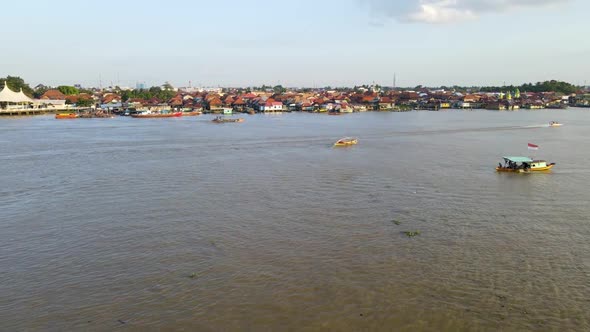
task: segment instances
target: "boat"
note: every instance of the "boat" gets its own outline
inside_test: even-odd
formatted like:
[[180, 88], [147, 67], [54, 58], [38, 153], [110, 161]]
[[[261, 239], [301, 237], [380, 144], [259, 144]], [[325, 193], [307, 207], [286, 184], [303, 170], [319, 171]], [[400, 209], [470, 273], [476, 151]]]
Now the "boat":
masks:
[[72, 113], [59, 113], [61, 114], [56, 114], [55, 117], [57, 119], [71, 119], [78, 118], [79, 116], [78, 114]]
[[114, 115], [107, 111], [105, 111], [101, 109], [96, 109], [98, 110], [88, 110], [80, 112], [78, 115], [79, 118], [89, 119], [94, 118], [114, 118]]
[[496, 171], [501, 172], [526, 173], [534, 172], [539, 171], [549, 171], [557, 164], [553, 163], [548, 163], [544, 160], [534, 160], [530, 158], [526, 157], [510, 156], [503, 157], [504, 165], [501, 163], [496, 167]]
[[549, 124], [550, 127], [558, 127], [564, 125], [555, 121], [551, 121]]
[[356, 145], [358, 142], [358, 138], [346, 137], [338, 140], [334, 145], [334, 147], [342, 147]]
[[164, 113], [140, 112], [142, 113], [131, 114], [130, 116], [134, 118], [163, 118], [180, 117], [183, 115], [182, 112]]
[[242, 118], [223, 118], [219, 116], [212, 120], [212, 122], [219, 123], [238, 123], [246, 121]]

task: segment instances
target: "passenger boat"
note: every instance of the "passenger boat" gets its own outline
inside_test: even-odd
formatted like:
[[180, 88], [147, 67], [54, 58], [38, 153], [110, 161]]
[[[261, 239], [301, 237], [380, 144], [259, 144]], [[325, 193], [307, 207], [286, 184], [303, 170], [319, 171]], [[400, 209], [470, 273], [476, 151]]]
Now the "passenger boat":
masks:
[[242, 118], [223, 118], [218, 116], [212, 120], [212, 122], [219, 123], [238, 123], [246, 121]]
[[564, 125], [555, 121], [551, 121], [549, 124], [550, 127], [558, 127]]
[[538, 171], [547, 171], [552, 169], [555, 165], [555, 163], [548, 163], [544, 160], [534, 160], [530, 158], [526, 157], [518, 157], [510, 156], [508, 157], [503, 157], [504, 161], [504, 166], [500, 162], [497, 168], [496, 166], [496, 171], [501, 172], [526, 173]]
[[356, 145], [358, 142], [358, 138], [346, 137], [337, 141], [334, 145], [334, 147], [340, 147]]
[[55, 117], [57, 119], [69, 119], [78, 118], [79, 116], [78, 114], [72, 113], [62, 113], [60, 114], [56, 114]]
[[129, 115], [134, 118], [163, 118], [180, 117], [183, 115], [182, 112], [164, 113], [159, 113], [144, 112], [140, 113], [134, 114]]

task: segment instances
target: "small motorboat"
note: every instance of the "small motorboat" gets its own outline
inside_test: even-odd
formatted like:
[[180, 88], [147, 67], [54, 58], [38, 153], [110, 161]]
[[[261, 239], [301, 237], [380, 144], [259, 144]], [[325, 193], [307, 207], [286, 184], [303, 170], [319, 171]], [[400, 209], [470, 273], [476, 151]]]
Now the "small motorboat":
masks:
[[503, 157], [504, 161], [504, 166], [501, 162], [496, 168], [496, 171], [501, 172], [526, 173], [534, 172], [539, 171], [549, 171], [557, 164], [553, 163], [548, 163], [544, 160], [534, 160], [530, 158], [526, 157], [515, 157], [511, 156], [509, 157]]
[[550, 127], [558, 127], [564, 125], [555, 121], [551, 121], [549, 124]]
[[334, 147], [342, 147], [356, 145], [358, 142], [358, 138], [346, 137], [338, 140], [334, 145]]
[[78, 114], [72, 113], [59, 113], [61, 114], [56, 114], [55, 117], [57, 119], [71, 119], [78, 118], [79, 116]]
[[245, 121], [245, 119], [241, 118], [225, 118], [218, 116], [212, 120], [212, 122], [219, 123], [240, 123]]
[[136, 118], [165, 118], [178, 117], [182, 117], [183, 113], [182, 112], [164, 113], [163, 113], [141, 112], [143, 113], [131, 114], [131, 117]]

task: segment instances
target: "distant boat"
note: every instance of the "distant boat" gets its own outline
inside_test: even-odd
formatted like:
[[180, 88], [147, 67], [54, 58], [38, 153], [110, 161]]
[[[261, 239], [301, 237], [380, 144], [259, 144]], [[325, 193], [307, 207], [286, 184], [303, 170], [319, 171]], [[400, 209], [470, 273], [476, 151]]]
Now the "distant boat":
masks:
[[555, 163], [548, 164], [545, 160], [534, 160], [530, 158], [526, 157], [521, 157], [511, 156], [509, 157], [503, 157], [504, 161], [504, 166], [500, 162], [497, 168], [496, 166], [496, 171], [501, 172], [527, 173], [531, 172], [540, 171], [547, 171], [552, 169], [555, 165]]
[[243, 122], [246, 120], [242, 118], [223, 118], [219, 116], [212, 120], [212, 122], [219, 123], [238, 123]]
[[62, 114], [57, 114], [55, 115], [55, 119], [71, 119], [78, 118], [79, 116], [78, 114], [72, 113], [60, 113]]
[[162, 113], [142, 112], [143, 113], [131, 114], [131, 117], [136, 118], [163, 118], [180, 117], [183, 115], [182, 112]]
[[551, 121], [549, 124], [550, 127], [558, 127], [564, 125], [555, 121]]
[[342, 147], [356, 145], [358, 142], [358, 138], [346, 137], [338, 140], [334, 145], [334, 147]]

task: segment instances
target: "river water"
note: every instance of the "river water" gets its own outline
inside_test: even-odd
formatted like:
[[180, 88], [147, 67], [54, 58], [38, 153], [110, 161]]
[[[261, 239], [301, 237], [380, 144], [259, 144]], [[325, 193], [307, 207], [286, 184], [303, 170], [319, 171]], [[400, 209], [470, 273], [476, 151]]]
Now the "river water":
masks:
[[[458, 331], [463, 330], [590, 330], [590, 193], [588, 183], [590, 159], [589, 110], [573, 109], [514, 112], [464, 111], [389, 113], [359, 113], [337, 116], [306, 114], [246, 115], [245, 123], [213, 124], [210, 116], [172, 119], [135, 119], [131, 118], [56, 120], [49, 116], [0, 119], [0, 331], [43, 331], [178, 330], [197, 331], [334, 330]], [[535, 157], [558, 163], [550, 174], [499, 174], [493, 170], [503, 155], [529, 155], [528, 142], [540, 145]], [[331, 148], [332, 142], [343, 136], [358, 136], [360, 144], [350, 148]], [[552, 119], [564, 123], [563, 128], [547, 128]], [[406, 231], [420, 231], [420, 235], [408, 238]]]

